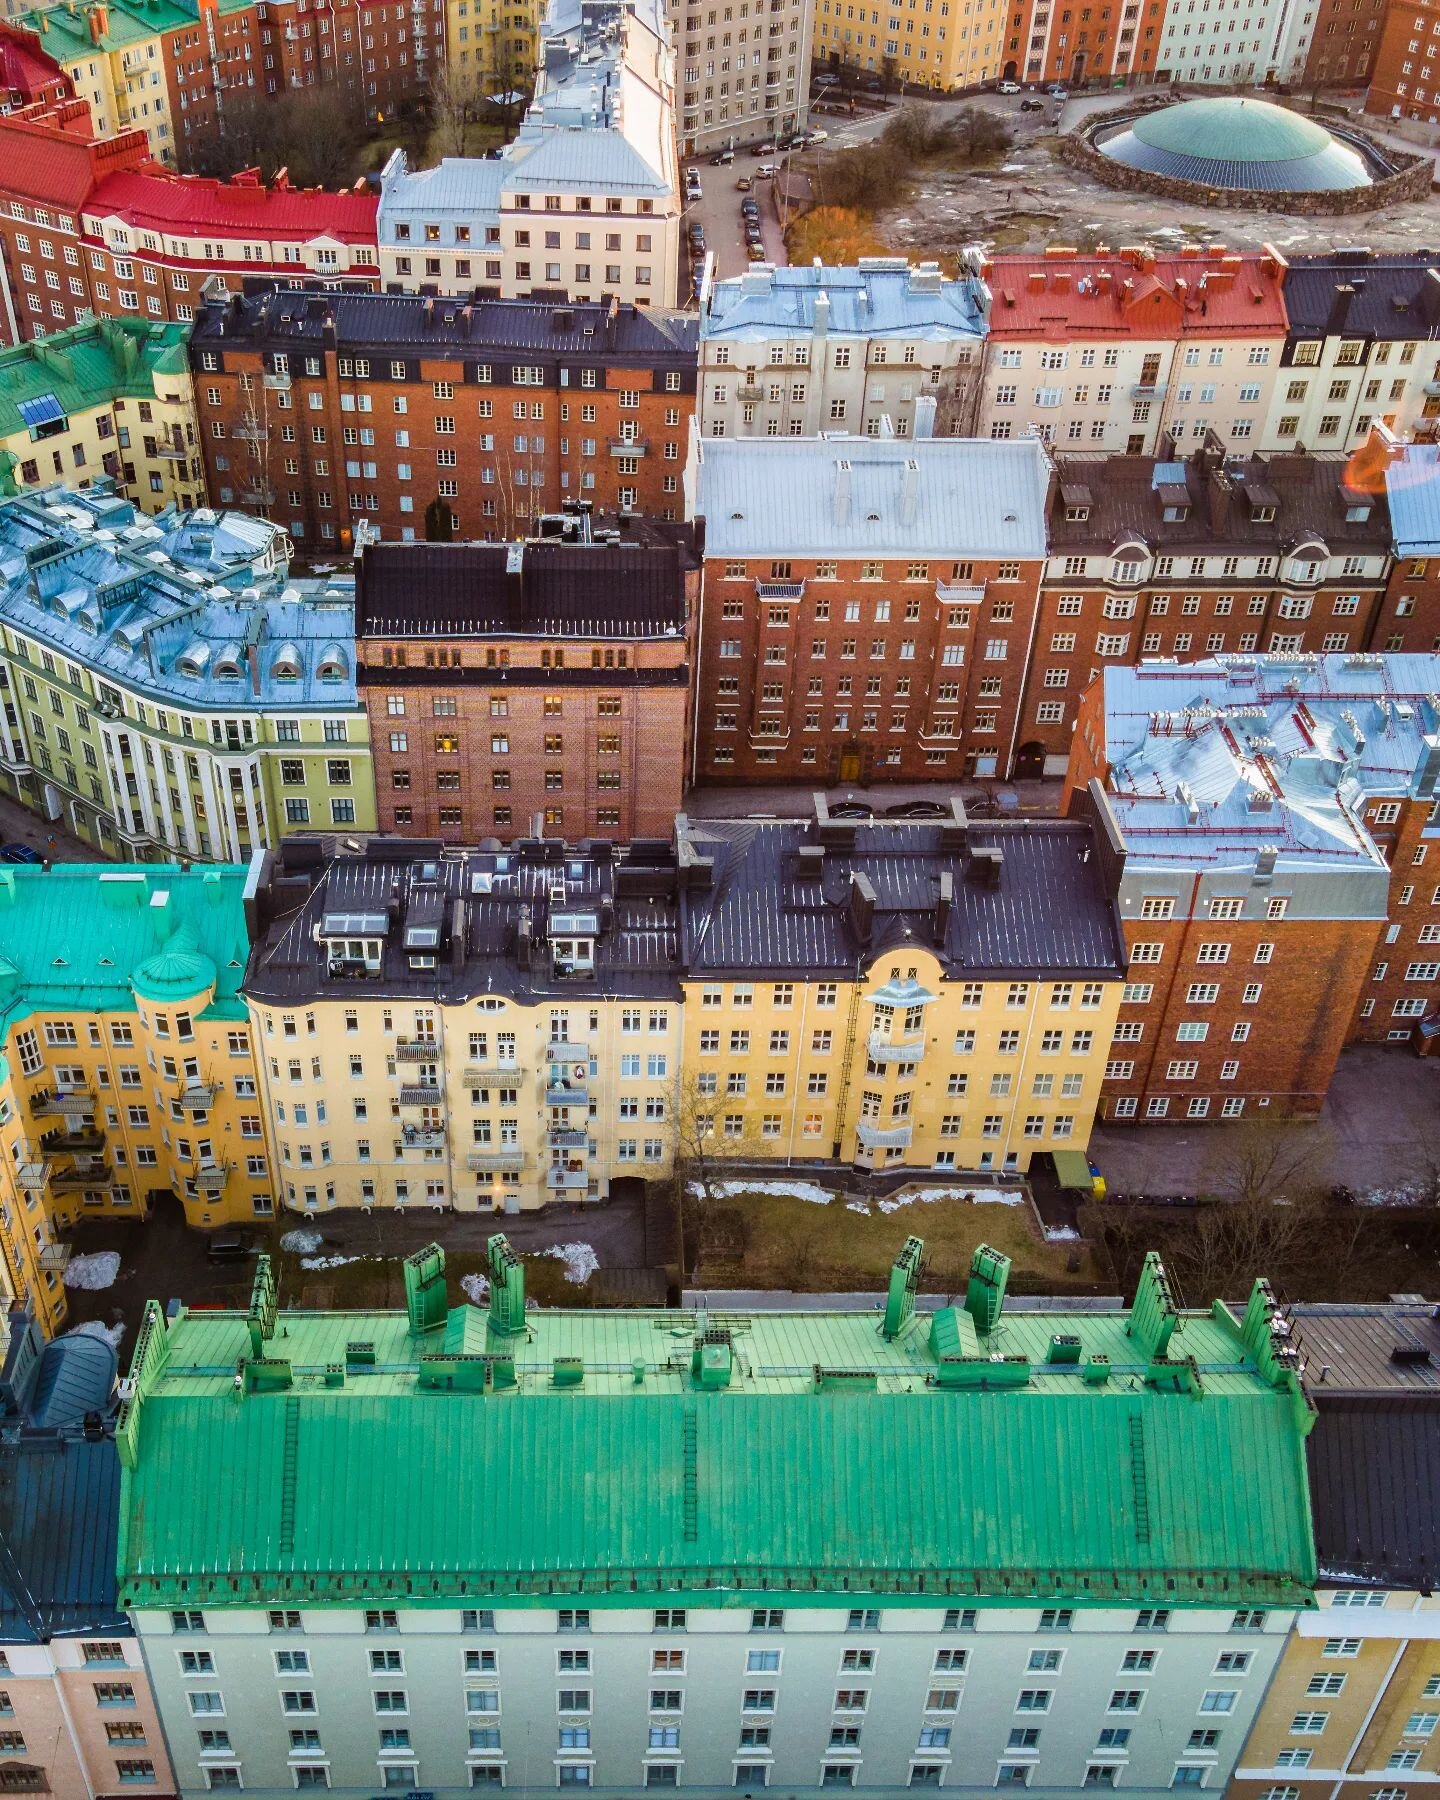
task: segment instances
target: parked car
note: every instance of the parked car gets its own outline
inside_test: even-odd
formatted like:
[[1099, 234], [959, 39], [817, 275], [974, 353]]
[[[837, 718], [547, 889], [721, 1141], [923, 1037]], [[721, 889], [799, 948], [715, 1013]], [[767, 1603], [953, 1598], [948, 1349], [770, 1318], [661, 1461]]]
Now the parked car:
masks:
[[775, 154], [776, 146], [774, 140], [766, 140], [755, 147], [753, 154], [759, 157]]
[[207, 1255], [211, 1260], [222, 1261], [243, 1260], [252, 1253], [249, 1238], [242, 1232], [223, 1232], [210, 1238], [207, 1247]]
[[1044, 102], [1038, 98], [1031, 97], [1022, 100], [1020, 108], [1021, 112], [1038, 112], [1044, 110]]
[[736, 179], [736, 186], [737, 190], [748, 194], [752, 188], [752, 178], [748, 175], [742, 175]]
[[766, 260], [766, 253], [762, 244], [750, 242], [747, 246], [747, 254], [750, 262], [762, 262]]
[[1012, 81], [1003, 81], [998, 84], [997, 92], [1002, 95], [1016, 95], [1022, 91], [1019, 83]]
[[772, 162], [759, 164], [756, 173], [758, 179], [772, 179], [776, 173], [776, 165]]
[[821, 129], [812, 129], [806, 133], [806, 143], [811, 146], [828, 141], [828, 131]]
[[711, 166], [728, 166], [734, 163], [734, 151], [730, 149], [725, 149], [712, 156], [710, 160]]
[[1045, 91], [1055, 99], [1065, 100], [1069, 98], [1069, 90], [1063, 83], [1052, 83]]
[[44, 859], [41, 854], [26, 843], [8, 843], [0, 848], [0, 860], [13, 864], [33, 865], [42, 863]]

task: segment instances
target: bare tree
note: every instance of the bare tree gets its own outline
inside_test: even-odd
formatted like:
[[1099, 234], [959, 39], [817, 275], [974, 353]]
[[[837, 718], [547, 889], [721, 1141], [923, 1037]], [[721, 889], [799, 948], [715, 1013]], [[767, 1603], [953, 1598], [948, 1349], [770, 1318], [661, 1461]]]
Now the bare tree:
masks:
[[447, 58], [438, 58], [428, 84], [427, 95], [433, 130], [432, 145], [438, 156], [464, 157], [467, 153], [472, 129], [476, 121], [479, 105], [478, 87], [473, 72], [463, 72]]
[[1214, 1297], [1242, 1297], [1257, 1276], [1271, 1276], [1283, 1284], [1288, 1267], [1300, 1249], [1324, 1223], [1324, 1207], [1307, 1191], [1290, 1200], [1282, 1197], [1249, 1197], [1231, 1201], [1211, 1201], [1200, 1205], [1190, 1219], [1191, 1229], [1177, 1236], [1167, 1253], [1167, 1264], [1193, 1302], [1204, 1304]]
[[671, 1112], [676, 1215], [680, 1231], [682, 1264], [693, 1270], [726, 1192], [726, 1183], [736, 1180], [736, 1165], [760, 1157], [763, 1143], [739, 1100], [702, 1089], [703, 1075], [689, 1075], [678, 1082]]
[[1214, 1146], [1202, 1169], [1203, 1189], [1235, 1201], [1271, 1200], [1282, 1197], [1297, 1199], [1319, 1184], [1323, 1169], [1335, 1149], [1328, 1130], [1317, 1124], [1300, 1124], [1278, 1119], [1272, 1121], [1255, 1116], [1234, 1125], [1224, 1125], [1217, 1130]]

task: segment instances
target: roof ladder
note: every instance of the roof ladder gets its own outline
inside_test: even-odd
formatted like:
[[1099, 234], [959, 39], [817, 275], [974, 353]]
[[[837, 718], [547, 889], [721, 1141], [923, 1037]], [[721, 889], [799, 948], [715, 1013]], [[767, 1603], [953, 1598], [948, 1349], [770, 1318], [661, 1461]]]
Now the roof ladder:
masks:
[[686, 1407], [683, 1423], [683, 1531], [685, 1543], [695, 1543], [698, 1535], [698, 1483], [697, 1422], [694, 1404]]
[[297, 1398], [291, 1397], [285, 1401], [285, 1412], [281, 1474], [280, 1533], [279, 1547], [282, 1554], [291, 1555], [294, 1551], [299, 1421], [299, 1403]]
[[1132, 1416], [1129, 1422], [1131, 1478], [1135, 1510], [1136, 1539], [1143, 1545], [1150, 1545], [1151, 1530], [1145, 1457], [1145, 1437], [1143, 1416]]

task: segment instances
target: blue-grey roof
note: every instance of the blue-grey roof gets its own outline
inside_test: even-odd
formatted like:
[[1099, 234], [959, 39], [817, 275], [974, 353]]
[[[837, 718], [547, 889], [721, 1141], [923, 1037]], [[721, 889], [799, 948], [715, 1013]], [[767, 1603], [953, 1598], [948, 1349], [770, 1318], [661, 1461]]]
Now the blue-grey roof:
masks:
[[1408, 444], [1387, 466], [1385, 476], [1395, 551], [1401, 557], [1440, 555], [1440, 444]]
[[25, 1430], [18, 1441], [0, 1445], [0, 1639], [12, 1643], [41, 1642], [55, 1636], [126, 1629], [125, 1616], [117, 1605], [116, 1561], [120, 1471], [117, 1450], [109, 1435], [95, 1442]]
[[457, 223], [470, 229], [478, 253], [484, 244], [482, 225], [498, 225], [501, 193], [508, 171], [498, 158], [446, 158], [430, 169], [411, 170], [403, 150], [395, 152], [383, 170], [377, 221], [379, 243], [397, 244], [396, 225], [404, 223], [413, 233], [404, 241], [423, 248], [423, 240], [413, 236], [416, 220], [440, 224], [442, 244], [453, 246], [461, 241], [454, 234]]
[[861, 258], [857, 266], [758, 266], [735, 278], [717, 282], [708, 290], [701, 315], [701, 338], [725, 341], [816, 335], [816, 300], [823, 294], [829, 310], [823, 326], [830, 333], [936, 341], [982, 339], [987, 327], [989, 292], [980, 277], [943, 278], [938, 264], [909, 265], [904, 258]]
[[[819, 876], [802, 878], [798, 850], [822, 841], [811, 826], [797, 822], [694, 819], [685, 832], [696, 855], [714, 860], [710, 887], [692, 881], [683, 896], [686, 922], [681, 954], [688, 972], [697, 978], [729, 971], [847, 971], [906, 944], [928, 948], [940, 958], [946, 979], [963, 980], [1003, 975], [1120, 977], [1126, 968], [1118, 914], [1108, 891], [1090, 825], [1076, 821], [969, 824], [968, 847], [955, 845], [947, 827], [921, 822], [882, 821], [857, 824], [852, 847], [826, 846]], [[866, 876], [876, 893], [873, 926], [868, 942], [856, 936], [849, 903], [852, 875]], [[988, 884], [970, 851], [999, 848], [1003, 859], [998, 885]], [[954, 900], [938, 944], [934, 927], [941, 875], [951, 876]]]
[[1283, 294], [1290, 332], [1302, 336], [1334, 334], [1355, 337], [1408, 340], [1435, 339], [1440, 332], [1440, 261], [1432, 250], [1409, 251], [1356, 249], [1287, 255]]
[[1105, 748], [1110, 799], [1132, 866], [1199, 869], [1253, 868], [1257, 846], [1275, 850], [1277, 871], [1356, 872], [1376, 878], [1365, 886], [1367, 916], [1386, 916], [1387, 862], [1364, 824], [1365, 801], [1377, 795], [1407, 795], [1440, 766], [1440, 656], [1334, 654], [1305, 656], [1224, 656], [1189, 664], [1149, 664], [1104, 670]]
[[0, 504], [0, 621], [160, 703], [190, 707], [344, 711], [358, 708], [353, 659], [353, 579], [282, 585], [288, 569], [288, 540], [279, 528], [246, 515], [205, 511], [149, 519], [112, 495], [49, 490]]
[[705, 517], [709, 556], [897, 556], [1016, 559], [1045, 556], [1048, 465], [1037, 440], [893, 439], [836, 436], [804, 439], [697, 438], [689, 474], [691, 515]]
[[75, 1330], [49, 1342], [41, 1353], [28, 1403], [29, 1420], [37, 1426], [56, 1428], [79, 1423], [87, 1412], [104, 1410], [109, 1401], [117, 1375], [117, 1353], [107, 1338]]

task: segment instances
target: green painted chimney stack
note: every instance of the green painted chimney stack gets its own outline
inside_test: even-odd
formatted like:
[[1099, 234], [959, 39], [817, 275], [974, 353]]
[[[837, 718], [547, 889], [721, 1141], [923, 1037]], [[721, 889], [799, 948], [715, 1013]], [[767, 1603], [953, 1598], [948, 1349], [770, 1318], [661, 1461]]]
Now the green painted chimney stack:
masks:
[[411, 1335], [419, 1336], [445, 1325], [448, 1313], [448, 1297], [445, 1279], [445, 1255], [441, 1246], [433, 1243], [407, 1257], [403, 1265], [407, 1306]]
[[500, 1335], [517, 1335], [525, 1331], [525, 1302], [523, 1262], [513, 1252], [504, 1234], [495, 1234], [486, 1241], [491, 1281], [488, 1319], [490, 1332]]
[[264, 1355], [263, 1343], [273, 1335], [277, 1309], [277, 1293], [270, 1257], [263, 1255], [258, 1258], [247, 1320], [251, 1356], [258, 1358]]
[[999, 1325], [1011, 1264], [1009, 1257], [981, 1243], [973, 1251], [964, 1309], [971, 1317], [979, 1334], [984, 1335]]
[[1178, 1310], [1162, 1260], [1156, 1251], [1145, 1255], [1126, 1332], [1136, 1341], [1144, 1357], [1153, 1362], [1165, 1358], [1178, 1318]]
[[908, 1236], [891, 1269], [887, 1300], [881, 1333], [886, 1341], [894, 1341], [901, 1335], [913, 1316], [915, 1295], [923, 1266], [924, 1241], [917, 1236]]

